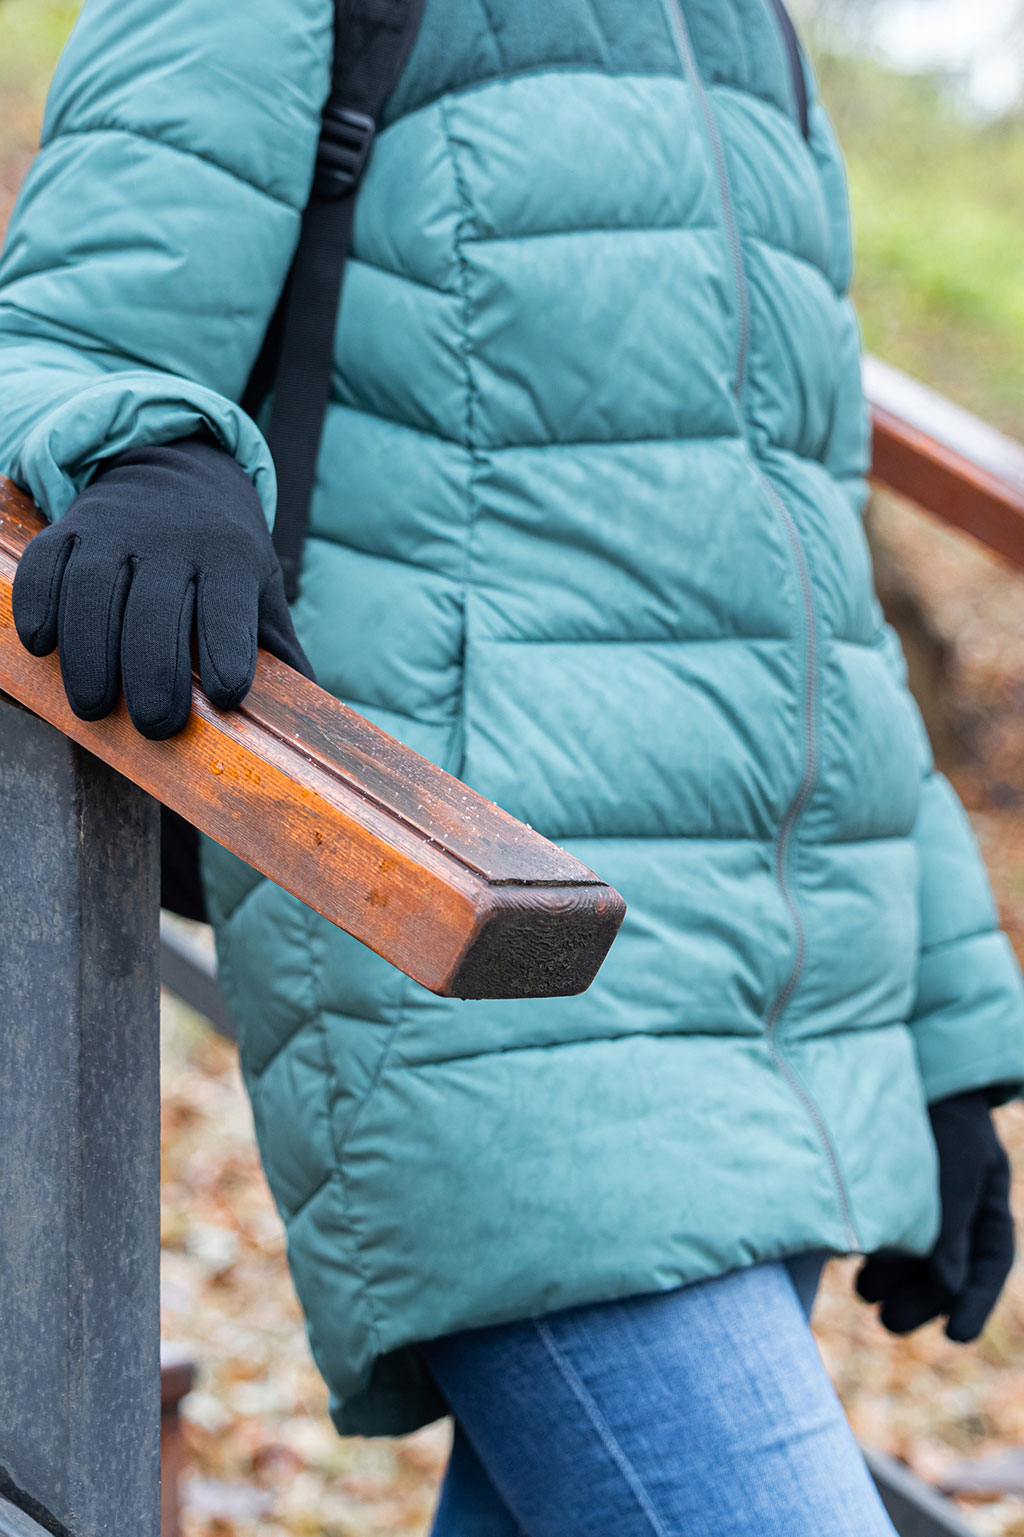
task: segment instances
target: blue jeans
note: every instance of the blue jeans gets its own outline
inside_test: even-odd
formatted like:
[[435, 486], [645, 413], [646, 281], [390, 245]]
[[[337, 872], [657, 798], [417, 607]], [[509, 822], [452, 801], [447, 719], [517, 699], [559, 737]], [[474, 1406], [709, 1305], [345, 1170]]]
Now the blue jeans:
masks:
[[455, 1440], [435, 1519], [434, 1537], [894, 1537], [807, 1325], [824, 1256], [808, 1253], [788, 1262], [764, 1264], [686, 1288], [561, 1311], [544, 1318], [462, 1332], [423, 1345], [422, 1355], [456, 1417]]

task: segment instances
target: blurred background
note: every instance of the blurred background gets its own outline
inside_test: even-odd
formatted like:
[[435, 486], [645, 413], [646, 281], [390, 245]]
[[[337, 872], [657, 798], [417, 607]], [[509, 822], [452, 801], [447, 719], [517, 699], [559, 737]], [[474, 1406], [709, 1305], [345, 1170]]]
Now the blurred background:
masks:
[[[867, 347], [1016, 437], [1024, 437], [1024, 0], [804, 0], [795, 11], [848, 159], [857, 252], [856, 292]], [[444, 1424], [399, 1442], [339, 1440], [331, 1428], [285, 1268], [283, 1232], [263, 1183], [233, 1049], [182, 1007], [166, 999], [163, 1020], [164, 1112], [164, 1334], [199, 1362], [199, 1386], [185, 1403], [184, 1537], [363, 1537], [426, 1532], [449, 1440]], [[1024, 579], [967, 540], [896, 501], [875, 497], [869, 519], [880, 589], [901, 632], [938, 754], [971, 811], [1010, 935], [1024, 959]], [[934, 1325], [901, 1342], [889, 1337], [851, 1293], [852, 1264], [832, 1262], [814, 1325], [823, 1353], [858, 1435], [953, 1493], [977, 1532], [1024, 1537], [1024, 1265], [1019, 1270], [980, 1344], [967, 1350], [950, 1345]], [[0, 230], [36, 145], [47, 80], [79, 6], [69, 0], [0, 0]], [[1000, 1111], [1000, 1125], [1018, 1166], [1018, 1217], [1024, 1229], [1024, 1105]]]

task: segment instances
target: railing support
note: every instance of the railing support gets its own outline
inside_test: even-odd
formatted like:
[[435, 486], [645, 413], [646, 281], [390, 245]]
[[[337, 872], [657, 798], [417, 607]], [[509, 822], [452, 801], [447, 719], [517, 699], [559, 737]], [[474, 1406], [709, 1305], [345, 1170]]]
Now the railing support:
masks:
[[0, 1497], [0, 1537], [48, 1537], [46, 1530], [28, 1517], [19, 1509]]
[[7, 1500], [47, 1532], [78, 1537], [160, 1537], [158, 822], [155, 801], [46, 723], [0, 696], [0, 1534], [21, 1528], [4, 1524]]

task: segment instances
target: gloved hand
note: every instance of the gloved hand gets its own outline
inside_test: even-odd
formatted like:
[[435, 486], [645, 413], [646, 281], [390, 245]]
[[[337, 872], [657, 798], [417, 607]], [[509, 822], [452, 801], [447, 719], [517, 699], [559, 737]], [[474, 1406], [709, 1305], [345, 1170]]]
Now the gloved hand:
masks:
[[929, 1109], [939, 1162], [939, 1181], [942, 1212], [939, 1238], [928, 1257], [879, 1254], [869, 1257], [857, 1275], [856, 1290], [868, 1302], [881, 1303], [880, 1322], [894, 1334], [905, 1334], [939, 1315], [948, 1316], [945, 1332], [952, 1341], [967, 1342], [978, 1337], [1007, 1279], [1014, 1257], [1014, 1226], [1009, 1204], [1010, 1170], [1007, 1156], [993, 1126], [988, 1099], [980, 1090], [937, 1101]]
[[192, 665], [190, 642], [194, 625], [203, 689], [215, 707], [237, 708], [252, 684], [258, 643], [311, 679], [313, 672], [296, 636], [284, 593], [281, 571], [252, 481], [234, 459], [204, 434], [161, 446], [136, 448], [112, 458], [75, 500], [64, 516], [31, 540], [20, 561], [13, 585], [13, 615], [19, 637], [30, 652], [43, 657], [58, 647], [67, 700], [77, 717], [96, 721], [113, 710], [122, 684], [129, 715], [142, 735], [159, 741], [182, 730], [189, 715]]

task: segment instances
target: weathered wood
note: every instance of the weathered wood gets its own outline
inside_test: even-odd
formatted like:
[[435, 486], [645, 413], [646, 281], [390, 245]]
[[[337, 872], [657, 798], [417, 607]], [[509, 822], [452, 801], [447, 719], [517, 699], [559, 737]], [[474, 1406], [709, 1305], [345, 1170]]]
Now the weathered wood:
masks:
[[870, 356], [864, 359], [864, 387], [872, 412], [874, 435], [872, 478], [968, 533], [1018, 566], [1024, 567], [1024, 447], [915, 380]]
[[187, 1356], [172, 1347], [164, 1346], [161, 1352], [161, 1425], [160, 1448], [161, 1478], [161, 1537], [180, 1537], [180, 1486], [185, 1454], [180, 1413], [181, 1402], [191, 1390], [195, 1380], [195, 1367]]
[[232, 1042], [237, 1042], [237, 1026], [218, 983], [216, 960], [197, 939], [184, 930], [184, 921], [162, 912], [160, 926], [161, 941], [160, 968], [161, 987], [180, 999], [209, 1023], [221, 1035]]
[[15, 1506], [0, 1496], [0, 1537], [50, 1537], [50, 1532], [31, 1519]]
[[158, 807], [142, 792], [41, 720], [9, 701], [0, 701], [0, 1213], [0, 1495], [51, 1531], [78, 1537], [159, 1537], [159, 1170]]
[[883, 1503], [900, 1537], [972, 1537], [973, 1530], [960, 1514], [956, 1506], [918, 1478], [907, 1468], [886, 1454], [862, 1447], [862, 1451]]
[[19, 644], [11, 615], [11, 586], [20, 552], [43, 523], [27, 498], [0, 477], [0, 687], [428, 988], [438, 993], [467, 997], [562, 995], [582, 991], [590, 984], [621, 923], [625, 903], [585, 866], [262, 651], [253, 688], [240, 711], [216, 711], [194, 683], [192, 715], [184, 732], [169, 742], [148, 742], [133, 729], [122, 702], [105, 722], [78, 721], [66, 702], [57, 657], [35, 659]]

